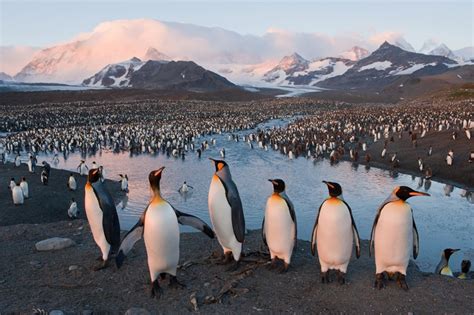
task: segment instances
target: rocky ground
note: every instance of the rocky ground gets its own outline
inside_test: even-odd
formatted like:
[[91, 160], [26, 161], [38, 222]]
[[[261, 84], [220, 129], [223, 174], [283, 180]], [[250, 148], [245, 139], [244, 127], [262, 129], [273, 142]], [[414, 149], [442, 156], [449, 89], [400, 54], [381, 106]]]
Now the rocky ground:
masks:
[[[334, 281], [329, 284], [321, 284], [319, 280], [319, 263], [310, 255], [309, 242], [299, 241], [294, 255], [291, 267], [287, 273], [281, 274], [266, 269], [267, 259], [261, 250], [260, 231], [251, 231], [246, 237], [244, 262], [236, 272], [228, 272], [225, 266], [215, 264], [210, 257], [214, 251], [219, 251], [218, 243], [199, 233], [182, 234], [180, 267], [178, 271], [178, 279], [186, 285], [186, 289], [172, 289], [163, 284], [164, 294], [160, 300], [149, 298], [149, 278], [143, 241], [138, 242], [119, 271], [114, 265], [102, 271], [93, 271], [92, 267], [99, 252], [92, 239], [88, 224], [82, 220], [37, 224], [28, 224], [0, 227], [0, 249], [2, 256], [0, 263], [0, 309], [5, 313], [15, 312], [30, 313], [35, 309], [50, 310], [61, 310], [66, 313], [80, 313], [86, 311], [113, 313], [122, 313], [133, 307], [145, 309], [152, 313], [182, 313], [189, 312], [212, 313], [352, 313], [450, 313], [465, 314], [474, 312], [474, 280], [461, 280], [420, 272], [414, 264], [410, 264], [408, 275], [409, 292], [399, 289], [395, 282], [389, 282], [387, 287], [379, 291], [373, 288], [374, 272], [373, 259], [368, 256], [367, 241], [362, 242], [362, 256], [357, 261], [354, 257], [350, 265], [346, 285], [339, 285]], [[40, 252], [35, 249], [35, 243], [46, 238], [57, 236], [70, 238], [75, 242], [74, 246], [55, 251]]]

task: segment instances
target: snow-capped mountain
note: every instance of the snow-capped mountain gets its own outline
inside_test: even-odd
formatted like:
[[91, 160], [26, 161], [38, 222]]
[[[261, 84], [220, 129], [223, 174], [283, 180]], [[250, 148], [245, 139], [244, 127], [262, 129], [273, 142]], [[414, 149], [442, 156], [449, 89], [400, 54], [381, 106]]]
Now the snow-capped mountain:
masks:
[[132, 59], [124, 61], [119, 63], [113, 64], [108, 65], [101, 70], [93, 76], [84, 80], [82, 84], [88, 86], [101, 87], [126, 87], [129, 85], [130, 79], [133, 73], [141, 68], [145, 63], [138, 58], [134, 57]]
[[350, 50], [340, 53], [338, 57], [345, 59], [351, 60], [353, 61], [357, 61], [368, 56], [370, 53], [369, 51], [363, 48], [358, 46], [355, 46], [350, 49]]
[[215, 91], [237, 87], [225, 78], [200, 66], [193, 62], [189, 61], [161, 61], [149, 60], [144, 62], [135, 57], [120, 63], [108, 65], [92, 77], [88, 78], [83, 81], [83, 85], [87, 86], [102, 87], [127, 88], [160, 89], [171, 89], [201, 91]]
[[13, 81], [13, 78], [11, 76], [4, 72], [0, 72], [0, 80], [5, 81]]
[[146, 61], [150, 60], [161, 61], [169, 61], [173, 58], [171, 58], [165, 54], [160, 52], [155, 48], [151, 47], [149, 47], [146, 52], [144, 56], [143, 55], [142, 60]]
[[357, 62], [342, 75], [326, 79], [318, 83], [317, 86], [338, 89], [377, 89], [397, 80], [400, 76], [407, 75], [421, 76], [439, 74], [459, 65], [451, 59], [442, 56], [426, 55], [407, 51], [386, 42], [369, 56]]
[[432, 38], [425, 41], [422, 46], [418, 52], [419, 53], [426, 54], [430, 54], [430, 52], [440, 45], [440, 42], [437, 40]]
[[293, 75], [295, 72], [299, 72], [303, 71], [307, 69], [309, 64], [309, 61], [305, 59], [296, 53], [291, 54], [293, 55], [283, 57], [278, 64], [271, 70], [264, 74], [264, 81], [271, 83], [279, 83], [283, 81], [288, 77]]
[[459, 57], [463, 59], [461, 60], [467, 61], [474, 60], [474, 46], [469, 46], [471, 47], [467, 47], [457, 50], [453, 51], [454, 54]]
[[442, 56], [455, 60], [459, 58], [443, 43], [442, 43], [436, 47], [429, 52], [428, 54], [431, 55]]
[[410, 52], [415, 52], [415, 50], [412, 45], [403, 38], [401, 37], [399, 37], [390, 42], [391, 44], [400, 48], [403, 50]]

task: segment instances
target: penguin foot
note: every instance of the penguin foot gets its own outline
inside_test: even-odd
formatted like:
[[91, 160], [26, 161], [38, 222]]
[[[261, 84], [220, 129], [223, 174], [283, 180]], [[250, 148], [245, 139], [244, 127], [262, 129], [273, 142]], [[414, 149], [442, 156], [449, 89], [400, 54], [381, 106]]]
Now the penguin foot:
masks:
[[266, 267], [270, 270], [274, 270], [273, 269], [277, 268], [277, 264], [278, 264], [277, 258], [273, 258], [271, 261], [271, 263]]
[[320, 275], [321, 279], [321, 283], [327, 283], [331, 282], [329, 280], [329, 271], [323, 272], [321, 271]]
[[336, 270], [337, 280], [340, 285], [344, 285], [345, 283], [345, 273], [339, 270]]
[[283, 262], [277, 270], [280, 273], [286, 273], [288, 270], [289, 266], [290, 265], [285, 262]]
[[396, 280], [399, 287], [406, 291], [410, 290], [409, 289], [408, 286], [406, 282], [406, 276], [398, 272], [395, 274], [397, 275], [397, 279]]
[[96, 264], [93, 268], [94, 271], [98, 271], [104, 269], [108, 267], [109, 260], [101, 260], [103, 261], [98, 264]]
[[163, 291], [159, 285], [157, 278], [155, 281], [153, 281], [151, 289], [151, 298], [153, 298], [160, 299], [162, 294], [163, 294]]
[[374, 287], [380, 290], [380, 289], [384, 288], [385, 284], [384, 283], [384, 275], [383, 273], [380, 273], [376, 274], [376, 279], [374, 285]]
[[103, 261], [102, 256], [103, 255], [101, 255], [97, 257], [96, 260], [97, 261]]
[[178, 281], [176, 276], [170, 276], [170, 278], [169, 287], [175, 289], [182, 289], [186, 288], [186, 286]]
[[231, 264], [231, 265], [225, 270], [229, 272], [236, 271], [240, 266], [240, 262], [238, 261], [233, 261], [235, 262]]
[[233, 261], [233, 257], [232, 252], [226, 252], [223, 256], [221, 261], [217, 264], [226, 265], [232, 262]]

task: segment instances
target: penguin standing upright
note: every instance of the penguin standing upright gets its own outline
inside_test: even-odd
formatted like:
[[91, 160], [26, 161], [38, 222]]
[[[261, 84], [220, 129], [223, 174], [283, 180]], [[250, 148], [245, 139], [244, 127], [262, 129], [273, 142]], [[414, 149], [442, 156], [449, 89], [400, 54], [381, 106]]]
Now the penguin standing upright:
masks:
[[[296, 216], [293, 204], [285, 192], [285, 182], [280, 179], [268, 179], [273, 185], [274, 192], [268, 199], [266, 204], [265, 213], [262, 224], [262, 239], [269, 249], [272, 262], [270, 268], [277, 268], [279, 272], [286, 272], [291, 261], [292, 253], [297, 241], [297, 229]], [[277, 266], [279, 260], [283, 260], [283, 265], [279, 269]]]
[[125, 257], [139, 239], [143, 236], [147, 252], [149, 271], [152, 283], [151, 296], [159, 298], [162, 292], [158, 280], [158, 275], [163, 281], [167, 275], [170, 275], [170, 286], [178, 287], [182, 285], [177, 281], [176, 272], [179, 259], [179, 248], [180, 236], [178, 223], [191, 226], [203, 232], [211, 238], [215, 236], [212, 230], [205, 222], [194, 216], [183, 213], [177, 210], [165, 200], [161, 197], [160, 188], [160, 183], [162, 174], [163, 168], [150, 172], [149, 177], [150, 187], [153, 195], [151, 200], [138, 222], [127, 234], [122, 241], [116, 260], [117, 267], [121, 267]]
[[461, 263], [461, 272], [458, 276], [457, 278], [462, 280], [466, 280], [469, 279], [469, 274], [468, 276], [470, 269], [471, 265], [471, 261], [469, 260], [463, 260]]
[[352, 246], [355, 242], [356, 253], [356, 257], [360, 258], [360, 239], [350, 206], [345, 202], [342, 196], [342, 187], [337, 183], [333, 182], [323, 181], [328, 187], [330, 197], [325, 200], [320, 206], [313, 230], [311, 242], [311, 251], [314, 256], [315, 254], [316, 245], [321, 268], [321, 283], [329, 283], [329, 270], [335, 270], [337, 274], [337, 279], [340, 284], [344, 284], [348, 266], [352, 253]]
[[449, 260], [452, 254], [460, 250], [461, 249], [457, 249], [447, 248], [443, 250], [441, 257], [441, 259], [436, 268], [435, 271], [436, 274], [447, 276], [454, 277], [453, 273], [449, 265]]
[[23, 193], [24, 198], [29, 198], [29, 187], [25, 177], [23, 177], [21, 182], [20, 185], [21, 188]]
[[414, 218], [412, 208], [406, 201], [409, 198], [415, 196], [430, 196], [426, 193], [416, 191], [406, 186], [401, 186], [395, 188], [388, 198], [384, 201], [378, 210], [373, 225], [371, 235], [369, 250], [370, 255], [375, 248], [376, 278], [374, 286], [380, 289], [384, 287], [384, 272], [388, 273], [390, 277], [395, 274], [398, 285], [404, 290], [408, 290], [408, 286], [406, 282], [406, 272], [410, 257], [411, 251], [415, 260], [419, 252], [419, 237]]
[[84, 160], [81, 160], [80, 164], [78, 165], [77, 169], [79, 172], [81, 176], [89, 175], [88, 174], [88, 169], [87, 165], [86, 165]]
[[77, 189], [77, 185], [74, 175], [71, 173], [68, 179], [67, 188], [68, 186], [69, 190], [74, 191]]
[[102, 255], [101, 257], [102, 263], [94, 268], [95, 271], [107, 267], [110, 254], [117, 250], [120, 244], [120, 225], [114, 201], [105, 185], [100, 179], [101, 175], [99, 169], [94, 169], [89, 171], [88, 178], [85, 188], [85, 210], [94, 240], [101, 250]]
[[24, 203], [24, 198], [23, 191], [20, 186], [20, 184], [16, 184], [12, 189], [12, 197], [14, 205], [20, 205]]
[[74, 219], [78, 218], [79, 211], [78, 210], [77, 203], [73, 197], [71, 200], [70, 207], [68, 209], [68, 216], [72, 219]]
[[237, 187], [232, 179], [229, 167], [225, 161], [221, 160], [210, 159], [215, 165], [215, 172], [212, 178], [209, 191], [208, 200], [209, 211], [212, 224], [218, 240], [224, 252], [224, 263], [230, 263], [233, 255], [235, 263], [231, 269], [237, 269], [242, 250], [242, 246], [245, 236], [245, 222], [242, 205]]
[[126, 173], [125, 175], [119, 174], [120, 178], [121, 178], [120, 183], [121, 181], [121, 191], [129, 192], [128, 191], [128, 177]]
[[51, 168], [49, 164], [45, 161], [42, 162], [43, 166], [43, 169], [41, 173], [41, 181], [43, 184], [44, 185], [48, 185], [50, 174], [50, 170]]

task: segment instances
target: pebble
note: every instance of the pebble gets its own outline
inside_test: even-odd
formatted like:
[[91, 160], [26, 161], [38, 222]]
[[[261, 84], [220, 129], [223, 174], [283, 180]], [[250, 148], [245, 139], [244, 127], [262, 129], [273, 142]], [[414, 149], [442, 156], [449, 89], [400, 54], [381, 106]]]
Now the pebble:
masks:
[[33, 267], [38, 269], [42, 267], [42, 265], [40, 261], [34, 260], [29, 262], [32, 267], [33, 265]]
[[136, 308], [135, 307], [128, 309], [125, 313], [125, 315], [148, 315], [152, 314], [147, 310], [142, 308]]
[[49, 315], [64, 315], [64, 312], [60, 310], [51, 310], [49, 313]]
[[76, 270], [80, 267], [76, 265], [72, 265], [70, 266], [69, 266], [68, 270], [71, 271]]
[[44, 251], [57, 250], [69, 247], [75, 245], [74, 241], [68, 238], [53, 237], [53, 238], [46, 239], [36, 243], [35, 246], [37, 251]]

